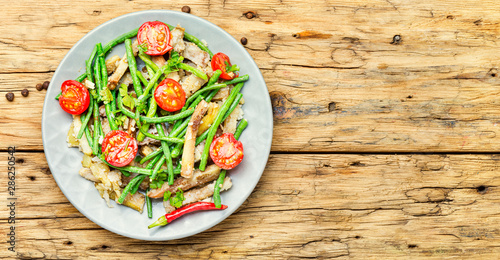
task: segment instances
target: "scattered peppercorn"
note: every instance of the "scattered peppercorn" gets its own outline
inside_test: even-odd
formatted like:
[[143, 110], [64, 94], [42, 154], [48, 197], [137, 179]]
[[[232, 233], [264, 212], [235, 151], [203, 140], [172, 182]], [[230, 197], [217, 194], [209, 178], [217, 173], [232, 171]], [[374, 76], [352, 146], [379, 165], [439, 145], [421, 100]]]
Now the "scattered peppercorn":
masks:
[[29, 94], [29, 90], [25, 88], [25, 89], [22, 90], [21, 93], [23, 97], [27, 97]]
[[36, 86], [36, 89], [39, 91], [43, 90], [43, 85], [40, 83], [39, 82]]
[[242, 37], [240, 41], [242, 45], [246, 45], [248, 41], [246, 37]]
[[396, 45], [401, 44], [402, 38], [400, 35], [394, 35], [393, 39], [391, 43], [392, 44]]
[[43, 89], [47, 90], [50, 83], [49, 81], [45, 81], [44, 83], [43, 81], [42, 87], [43, 85]]
[[7, 100], [9, 101], [13, 101], [14, 99], [14, 93], [10, 92], [5, 95]]
[[181, 10], [183, 11], [181, 12], [190, 13], [191, 10], [189, 6], [183, 6]]
[[255, 12], [251, 11], [249, 11], [243, 14], [245, 15], [247, 19], [251, 19], [255, 17], [256, 17], [256, 16]]

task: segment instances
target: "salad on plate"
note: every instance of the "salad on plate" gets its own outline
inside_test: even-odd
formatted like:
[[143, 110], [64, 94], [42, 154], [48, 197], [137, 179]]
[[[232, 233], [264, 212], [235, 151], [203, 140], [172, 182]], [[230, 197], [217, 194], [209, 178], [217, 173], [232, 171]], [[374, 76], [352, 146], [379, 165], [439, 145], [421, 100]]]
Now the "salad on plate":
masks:
[[[145, 206], [149, 218], [152, 218], [152, 200], [162, 200], [166, 213], [148, 228], [165, 225], [187, 213], [204, 210], [223, 210], [228, 207], [222, 204], [220, 192], [230, 189], [232, 185], [231, 179], [227, 172], [240, 164], [244, 156], [243, 144], [238, 140], [248, 123], [243, 117], [244, 98], [240, 92], [245, 82], [249, 79], [248, 75], [239, 76], [239, 67], [231, 62], [230, 57], [221, 52], [214, 54], [209, 50], [205, 42], [187, 33], [179, 24], [175, 27], [159, 21], [148, 21], [137, 28], [104, 45], [97, 43], [86, 62], [86, 72], [75, 80], [68, 79], [61, 84], [61, 93], [57, 96], [61, 109], [74, 117], [67, 136], [67, 142], [70, 147], [77, 147], [83, 152], [82, 167], [78, 172], [82, 177], [92, 182], [107, 206], [112, 207], [111, 200], [142, 213]], [[108, 56], [109, 51], [118, 44], [124, 44], [126, 52], [122, 56]]]

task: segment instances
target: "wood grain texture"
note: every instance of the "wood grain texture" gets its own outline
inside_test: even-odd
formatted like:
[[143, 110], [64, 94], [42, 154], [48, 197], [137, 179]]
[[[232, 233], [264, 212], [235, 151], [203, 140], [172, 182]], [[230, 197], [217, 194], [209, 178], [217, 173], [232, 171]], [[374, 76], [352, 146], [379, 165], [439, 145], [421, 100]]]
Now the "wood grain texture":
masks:
[[[47, 169], [45, 158], [42, 153], [16, 153], [18, 171], [16, 192], [18, 199], [16, 231], [18, 236], [17, 257], [73, 258], [135, 257], [152, 258], [160, 257], [187, 258], [236, 258], [251, 257], [280, 258], [301, 258], [322, 257], [326, 259], [337, 258], [390, 258], [405, 257], [440, 258], [458, 255], [467, 258], [480, 254], [487, 259], [500, 254], [500, 210], [498, 206], [500, 194], [500, 181], [497, 174], [500, 163], [500, 156], [493, 155], [272, 155], [261, 180], [253, 193], [237, 212], [212, 229], [189, 238], [166, 242], [148, 242], [122, 237], [101, 228], [80, 214], [64, 197]], [[0, 233], [6, 233], [6, 207], [1, 207]], [[0, 250], [0, 257], [12, 256], [8, 250]], [[2, 192], [0, 199], [6, 202], [6, 195]], [[6, 163], [1, 163], [0, 168], [6, 168]]]
[[[497, 98], [500, 76], [497, 70], [500, 55], [496, 50], [500, 9], [493, 1], [477, 1], [473, 3], [423, 1], [411, 4], [401, 1], [329, 1], [311, 3], [296, 1], [254, 1], [250, 4], [238, 1], [195, 1], [189, 4], [193, 14], [217, 24], [238, 39], [244, 36], [248, 39], [247, 49], [261, 68], [270, 92], [275, 120], [273, 151], [330, 151], [397, 152], [434, 151], [448, 152], [459, 151], [494, 152], [500, 148], [500, 141], [496, 136], [499, 130], [500, 114]], [[26, 102], [18, 93], [28, 85], [31, 89], [39, 82], [50, 79], [52, 73], [71, 46], [89, 31], [105, 21], [129, 12], [147, 9], [165, 9], [180, 10], [181, 4], [171, 3], [152, 4], [146, 1], [111, 1], [92, 3], [86, 1], [58, 2], [21, 1], [12, 6], [1, 19], [4, 23], [0, 31], [5, 36], [0, 43], [0, 92], [14, 90], [18, 96], [13, 103], [0, 98], [0, 109], [23, 110], [28, 102], [35, 113], [25, 120], [28, 124], [18, 124], [15, 116], [0, 115], [1, 131], [9, 134], [0, 136], [0, 143], [24, 149], [41, 150], [39, 112], [43, 102], [43, 92], [30, 96]], [[255, 18], [247, 19], [243, 14], [249, 11], [257, 13]], [[393, 35], [400, 35], [402, 40], [393, 44]]]

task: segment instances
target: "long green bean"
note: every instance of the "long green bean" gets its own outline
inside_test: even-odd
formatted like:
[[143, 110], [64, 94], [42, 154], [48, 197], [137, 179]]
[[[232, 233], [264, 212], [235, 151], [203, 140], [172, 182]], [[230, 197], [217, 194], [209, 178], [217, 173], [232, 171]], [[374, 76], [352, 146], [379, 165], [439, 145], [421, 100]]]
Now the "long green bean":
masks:
[[80, 139], [82, 136], [85, 130], [85, 128], [88, 128], [88, 123], [92, 115], [93, 107], [93, 99], [94, 98], [90, 97], [90, 101], [89, 106], [87, 110], [86, 114], [81, 116], [82, 121], [82, 125], [77, 135], [77, 139]]
[[221, 171], [217, 180], [215, 184], [213, 198], [214, 203], [216, 208], [220, 208], [221, 206], [221, 201], [220, 192], [225, 178], [226, 172], [226, 170], [221, 170]]
[[223, 118], [221, 122], [224, 122], [234, 110], [239, 104], [239, 102], [243, 96], [241, 93], [238, 93], [235, 98], [228, 110]]
[[156, 175], [157, 177], [158, 172], [163, 164], [165, 163], [166, 159], [164, 155], [162, 155], [157, 163], [153, 169], [152, 175], [151, 175], [150, 179], [152, 180], [156, 180]]
[[[161, 145], [164, 153], [165, 161], [166, 159], [168, 178], [168, 184], [171, 185], [173, 184], [174, 176], [173, 169], [173, 165], [171, 156], [168, 144], [166, 141], [161, 141]], [[157, 131], [160, 137], [165, 137], [163, 127], [161, 123], [157, 123], [156, 125]]]
[[204, 88], [199, 90], [187, 99], [186, 104], [186, 105], [192, 103], [190, 102], [196, 99], [196, 98], [202, 94], [203, 94], [208, 91], [216, 89], [218, 90], [227, 86], [226, 84], [215, 84], [215, 85], [204, 87]]
[[133, 53], [132, 44], [132, 43], [131, 39], [127, 39], [123, 42], [125, 42], [125, 46], [126, 50], [127, 58], [129, 69], [129, 71], [131, 75], [134, 88], [135, 91], [138, 97], [139, 96], [143, 94], [142, 86], [137, 76], [137, 66], [135, 57]]
[[[145, 195], [147, 208], [148, 218], [152, 218], [153, 214], [152, 209], [152, 205], [151, 198], [149, 196], [146, 196]], [[149, 188], [146, 192], [146, 195], [149, 190]]]
[[86, 60], [86, 76], [88, 81], [94, 82], [92, 71], [92, 67], [95, 57], [97, 53], [97, 45], [95, 45], [93, 50], [88, 60]]
[[249, 76], [247, 75], [242, 75], [244, 76], [240, 76], [228, 81], [225, 81], [224, 84], [228, 85], [240, 83], [240, 82], [244, 82], [249, 80]]
[[94, 155], [98, 155], [99, 151], [99, 118], [98, 103], [96, 99], [94, 103], [93, 114], [94, 119], [93, 140], [93, 144], [92, 148]]
[[[86, 136], [86, 139], [88, 143], [91, 148], [93, 147], [93, 142], [92, 142], [89, 129], [88, 124], [84, 124], [84, 119], [85, 118], [81, 117], [82, 126], [80, 130], [82, 130], [83, 129]], [[81, 138], [76, 138], [78, 139], [82, 138], [80, 137]], [[90, 109], [90, 106], [89, 107]], [[90, 116], [89, 117], [90, 119]]]
[[130, 191], [139, 181], [142, 177], [141, 175], [137, 175], [131, 180], [123, 190], [121, 195], [118, 200], [118, 203], [122, 204], [127, 195]]
[[150, 153], [148, 155], [141, 159], [139, 163], [142, 164], [151, 159], [155, 157], [159, 154], [162, 153], [162, 149], [160, 148], [157, 149], [157, 150]]
[[[195, 110], [191, 108], [187, 110], [176, 114], [167, 116], [150, 118], [142, 116], [140, 116], [141, 121], [145, 122], [146, 123], [159, 123], [172, 122], [186, 117], [191, 115], [194, 111]], [[135, 118], [135, 114], [129, 110], [124, 107], [120, 94], [117, 97], [117, 105], [120, 111], [125, 115], [131, 118]]]
[[135, 37], [137, 35], [139, 27], [130, 31], [119, 36], [110, 42], [107, 43], [103, 48], [104, 54], [105, 54], [109, 51], [115, 46], [123, 42], [127, 39]]
[[158, 71], [159, 67], [151, 60], [151, 57], [147, 54], [146, 54], [141, 50], [140, 49], [138, 55], [141, 60], [155, 72]]
[[182, 144], [184, 143], [184, 139], [174, 137], [158, 136], [149, 133], [142, 130], [142, 125], [138, 122], [139, 131], [145, 135], [147, 137], [149, 137], [153, 139], [167, 142], [172, 143], [178, 143]]
[[246, 119], [242, 119], [238, 125], [234, 134], [235, 139], [238, 140], [241, 135], [243, 131], [247, 126], [248, 125], [248, 121]]
[[[107, 88], [108, 78], [107, 69], [105, 64], [104, 55], [102, 47], [100, 43], [99, 42], [96, 46], [98, 55], [97, 58], [97, 62], [99, 63], [100, 67], [100, 72], [101, 84], [100, 89], [105, 92], [109, 91]], [[112, 96], [111, 100], [108, 100], [108, 102], [105, 102], [105, 110], [109, 125], [111, 130], [118, 130], [118, 128], [113, 112], [112, 114], [112, 109], [116, 101], [114, 99], [114, 95], [110, 95]]]
[[214, 137], [218, 127], [222, 121], [222, 120], [232, 103], [243, 86], [243, 83], [238, 83], [232, 90], [228, 98], [224, 103], [218, 113], [212, 125], [210, 126], [206, 141], [206, 145], [204, 146], [204, 150], [201, 157], [199, 168], [202, 171], [204, 171], [207, 163], [209, 149]]
[[150, 83], [147, 80], [140, 71], [137, 71], [137, 76], [141, 82], [144, 86], [146, 86]]
[[140, 176], [139, 180], [136, 182], [130, 191], [130, 195], [131, 193], [132, 195], [136, 193], [139, 188], [141, 184], [144, 180], [146, 177], [146, 175], [138, 175], [136, 176]]
[[[157, 104], [155, 99], [154, 97], [150, 99], [150, 101], [148, 110], [145, 116], [150, 118], [152, 117], [156, 114], [157, 108]], [[145, 137], [144, 131], [145, 132], [147, 132], [149, 128], [150, 124], [146, 123], [140, 128], [140, 130], [137, 136], [137, 140], [139, 141], [143, 141]], [[153, 88], [151, 91], [154, 92]]]
[[204, 80], [208, 80], [208, 78], [205, 72], [202, 71], [189, 65], [185, 63], [179, 63], [178, 66], [179, 69], [181, 69], [192, 72], [195, 75], [200, 78]]

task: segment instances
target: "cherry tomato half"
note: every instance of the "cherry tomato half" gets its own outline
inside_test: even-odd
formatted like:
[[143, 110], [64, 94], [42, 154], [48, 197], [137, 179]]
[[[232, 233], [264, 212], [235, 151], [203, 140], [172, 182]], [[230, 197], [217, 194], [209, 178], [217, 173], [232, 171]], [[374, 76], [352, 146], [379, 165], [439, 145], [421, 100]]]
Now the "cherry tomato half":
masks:
[[167, 111], [172, 112], [180, 110], [184, 105], [186, 101], [186, 96], [184, 91], [181, 85], [176, 81], [172, 79], [168, 78], [159, 83], [158, 87], [156, 88], [154, 93], [154, 97], [158, 105], [163, 109]]
[[231, 169], [237, 166], [242, 160], [244, 155], [242, 143], [234, 138], [234, 135], [230, 133], [226, 133], [221, 136], [215, 139], [212, 143], [210, 147], [210, 155], [215, 164], [221, 168], [226, 170]]
[[138, 31], [137, 39], [140, 46], [144, 44], [147, 49], [146, 54], [151, 55], [162, 55], [172, 49], [170, 42], [172, 37], [169, 29], [167, 25], [159, 21], [149, 21], [142, 24]]
[[222, 71], [220, 78], [227, 80], [230, 80], [238, 76], [238, 74], [234, 72], [227, 72], [228, 68], [232, 66], [229, 58], [226, 54], [222, 53], [219, 52], [214, 55], [212, 59], [211, 64], [213, 71], [216, 71], [217, 69]]
[[112, 165], [117, 167], [121, 167], [129, 164], [135, 157], [137, 153], [138, 149], [138, 145], [136, 139], [131, 136], [126, 132], [119, 130], [115, 130], [108, 133], [105, 137], [102, 143], [102, 152], [105, 156], [105, 160]]
[[90, 97], [89, 92], [85, 86], [79, 82], [74, 80], [67, 80], [62, 83], [61, 88], [62, 93], [59, 99], [59, 103], [62, 109], [66, 112], [74, 115], [78, 115], [83, 113], [88, 107], [90, 103]]

